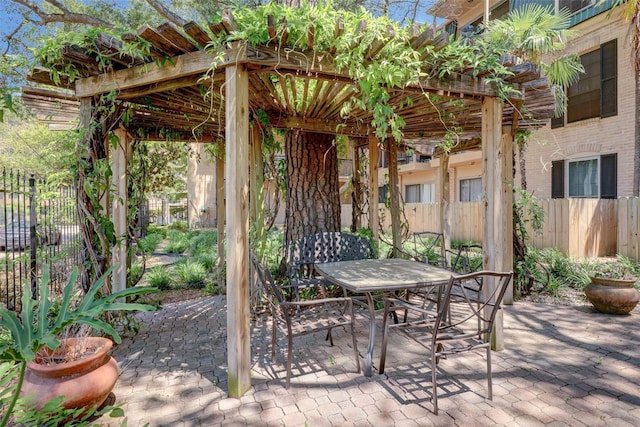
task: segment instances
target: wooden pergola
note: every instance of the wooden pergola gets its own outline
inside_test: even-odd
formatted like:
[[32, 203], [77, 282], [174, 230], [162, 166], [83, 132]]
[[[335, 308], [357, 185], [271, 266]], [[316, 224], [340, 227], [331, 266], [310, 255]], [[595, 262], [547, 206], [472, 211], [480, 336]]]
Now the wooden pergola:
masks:
[[[166, 140], [211, 143], [225, 139], [225, 161], [218, 164], [218, 171], [225, 170], [226, 189], [219, 189], [219, 201], [226, 195], [226, 226], [227, 248], [228, 358], [229, 396], [241, 396], [250, 386], [250, 371], [249, 178], [250, 119], [256, 110], [266, 111], [271, 127], [319, 133], [342, 134], [355, 138], [369, 148], [369, 184], [371, 200], [377, 200], [377, 166], [379, 141], [371, 125], [372, 117], [368, 111], [353, 111], [346, 117], [341, 116], [341, 105], [356, 94], [357, 82], [336, 68], [332, 50], [320, 53], [313, 50], [313, 31], [308, 34], [308, 50], [300, 51], [287, 46], [286, 29], [277, 28], [271, 18], [266, 23], [272, 41], [256, 47], [240, 41], [221, 52], [225, 57], [212, 69], [213, 54], [204, 48], [216, 36], [233, 32], [236, 28], [232, 16], [226, 13], [221, 22], [202, 27], [192, 21], [179, 29], [168, 22], [155, 28], [146, 25], [136, 34], [123, 34], [120, 41], [104, 34], [95, 39], [93, 50], [112, 58], [107, 70], [99, 66], [94, 52], [69, 45], [62, 52], [65, 63], [71, 63], [79, 73], [72, 82], [62, 76], [56, 85], [48, 69], [35, 69], [28, 80], [39, 84], [23, 88], [23, 100], [39, 116], [55, 126], [65, 127], [70, 118], [90, 115], [93, 99], [107, 93], [115, 93], [116, 100], [127, 104], [134, 114], [115, 133], [120, 141], [118, 149], [110, 153], [117, 198], [126, 198], [126, 175], [128, 148], [134, 138], [144, 140]], [[513, 76], [507, 79], [522, 94], [507, 103], [498, 98], [494, 87], [470, 72], [441, 79], [424, 79], [419, 85], [389, 89], [391, 101], [406, 122], [404, 133], [406, 141], [434, 145], [441, 141], [446, 132], [442, 119], [443, 114], [456, 116], [453, 124], [462, 128], [455, 151], [481, 149], [483, 162], [484, 249], [484, 268], [509, 271], [512, 267], [512, 148], [515, 129], [538, 128], [552, 116], [554, 100], [548, 83], [530, 63], [512, 65]], [[423, 31], [416, 31], [407, 43], [419, 53], [428, 45], [441, 46], [446, 37], [437, 36], [431, 26]], [[448, 154], [435, 150], [441, 159], [442, 213], [445, 233], [449, 232], [448, 211]], [[112, 278], [115, 290], [126, 286], [125, 247], [113, 247], [112, 263], [121, 265]], [[113, 201], [112, 212], [117, 236], [126, 234], [126, 207]], [[151, 44], [149, 55], [134, 57], [126, 53], [125, 44], [142, 40]], [[378, 224], [377, 203], [369, 203], [369, 225], [377, 233]], [[386, 43], [382, 39], [368, 46], [367, 60], [371, 62]], [[502, 346], [501, 325], [495, 335], [497, 349]]]

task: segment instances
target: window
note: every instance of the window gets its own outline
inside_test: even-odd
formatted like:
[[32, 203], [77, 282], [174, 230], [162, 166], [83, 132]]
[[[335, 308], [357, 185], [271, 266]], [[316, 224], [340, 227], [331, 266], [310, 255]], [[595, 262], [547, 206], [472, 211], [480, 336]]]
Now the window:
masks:
[[379, 152], [378, 163], [378, 167], [381, 168], [388, 168], [388, 151], [386, 150], [380, 150]]
[[[568, 197], [585, 198], [602, 198], [613, 199], [617, 198], [617, 154], [610, 154], [597, 157], [587, 158], [575, 160], [561, 161], [554, 161], [552, 164], [552, 198], [563, 198], [566, 192]], [[566, 164], [566, 175], [565, 172], [565, 162]]]
[[587, 159], [574, 161], [568, 161], [568, 197], [581, 197], [586, 198], [591, 197], [596, 199], [599, 195], [599, 178], [598, 173], [599, 163], [598, 158]]
[[473, 178], [471, 179], [466, 179], [460, 180], [460, 201], [480, 201], [482, 197], [482, 178]]
[[[568, 88], [567, 95], [568, 100], [567, 113], [567, 124], [586, 119], [597, 117], [603, 118], [617, 115], [617, 41], [613, 40], [602, 45], [596, 50], [580, 56], [581, 62], [585, 69], [585, 73], [581, 75], [579, 81]], [[564, 126], [564, 118], [554, 118], [551, 123], [552, 128]]]
[[383, 185], [385, 186], [378, 187], [378, 202], [381, 203], [385, 203], [386, 201], [388, 189], [388, 185]]
[[593, 1], [589, 0], [559, 0], [559, 10], [566, 9], [572, 14], [581, 10], [591, 5]]
[[423, 184], [405, 185], [405, 203], [435, 203], [435, 183], [426, 183], [428, 184]]

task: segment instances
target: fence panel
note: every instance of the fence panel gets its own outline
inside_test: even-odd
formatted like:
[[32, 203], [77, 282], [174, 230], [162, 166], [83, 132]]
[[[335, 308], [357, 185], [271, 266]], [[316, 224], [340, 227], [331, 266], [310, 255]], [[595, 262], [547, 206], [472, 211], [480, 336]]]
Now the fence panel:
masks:
[[[620, 253], [636, 260], [640, 260], [640, 243], [638, 237], [640, 230], [640, 220], [638, 198], [622, 198], [617, 200], [597, 199], [547, 199], [539, 200], [545, 220], [540, 233], [534, 233], [529, 222], [527, 226], [531, 246], [537, 248], [556, 248], [569, 256], [584, 257], [610, 256]], [[483, 235], [482, 202], [452, 202], [450, 206], [451, 238], [455, 240], [482, 242]], [[404, 209], [410, 233], [418, 231], [441, 231], [440, 220], [440, 207], [439, 203], [429, 204], [420, 204], [406, 203]], [[381, 203], [380, 207], [384, 232], [390, 232], [390, 213]], [[350, 225], [351, 205], [342, 205], [343, 226]], [[366, 226], [366, 220], [362, 223]]]
[[640, 261], [640, 246], [639, 237], [640, 225], [639, 198], [635, 197], [626, 197], [618, 199], [618, 208], [617, 212], [618, 224], [617, 231], [618, 247], [617, 252], [637, 261]]
[[2, 195], [0, 199], [0, 303], [15, 311], [20, 310], [20, 302], [25, 286], [30, 286], [34, 289], [42, 274], [42, 266], [46, 264], [50, 265], [51, 279], [50, 283], [53, 293], [68, 279], [70, 272], [77, 263], [80, 244], [78, 234], [78, 225], [75, 203], [75, 190], [71, 188], [48, 188], [45, 180], [23, 172], [3, 169], [0, 179], [0, 191]]

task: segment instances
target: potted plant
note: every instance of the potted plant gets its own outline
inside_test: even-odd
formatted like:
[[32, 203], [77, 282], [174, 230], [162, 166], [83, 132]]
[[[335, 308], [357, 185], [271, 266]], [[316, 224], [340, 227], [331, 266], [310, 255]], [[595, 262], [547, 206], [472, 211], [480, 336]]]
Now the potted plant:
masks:
[[[75, 294], [78, 272], [75, 268], [64, 288], [59, 302], [52, 300], [49, 289], [49, 269], [45, 265], [38, 289], [38, 300], [34, 299], [30, 287], [26, 285], [22, 300], [22, 309], [20, 317], [4, 307], [0, 307], [0, 331], [11, 337], [0, 343], [0, 361], [15, 362], [19, 367], [15, 389], [0, 423], [0, 427], [7, 425], [19, 396], [27, 400], [27, 405], [36, 410], [43, 407], [53, 398], [64, 396], [60, 402], [64, 409], [83, 408], [75, 413], [81, 416], [101, 405], [113, 388], [118, 375], [117, 364], [108, 353], [111, 347], [111, 339], [100, 337], [85, 339], [59, 336], [74, 325], [86, 325], [94, 330], [111, 336], [116, 343], [120, 343], [120, 336], [112, 326], [101, 317], [106, 313], [116, 311], [151, 311], [156, 309], [150, 305], [124, 302], [127, 297], [155, 292], [156, 288], [134, 287], [108, 295], [98, 296], [106, 278], [111, 273], [111, 269], [95, 282], [87, 293], [80, 297]], [[96, 377], [95, 371], [100, 371]]]
[[591, 282], [585, 287], [585, 293], [588, 299], [594, 306], [597, 311], [609, 314], [628, 314], [634, 309], [640, 300], [640, 292], [633, 287], [638, 279], [638, 273], [637, 268], [631, 260], [623, 256], [619, 256], [615, 263], [603, 263], [597, 266], [594, 273], [589, 277]]

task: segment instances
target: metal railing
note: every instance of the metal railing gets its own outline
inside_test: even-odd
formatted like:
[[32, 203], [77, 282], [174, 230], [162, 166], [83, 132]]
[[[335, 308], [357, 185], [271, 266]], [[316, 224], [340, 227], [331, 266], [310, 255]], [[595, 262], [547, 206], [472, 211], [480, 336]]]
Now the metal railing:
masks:
[[0, 179], [0, 302], [12, 310], [19, 311], [25, 286], [30, 286], [35, 295], [36, 286], [42, 275], [42, 265], [49, 264], [51, 276], [50, 285], [52, 292], [57, 292], [67, 280], [72, 270], [78, 263], [80, 246], [75, 188], [69, 187], [61, 187], [53, 188], [47, 184], [46, 179], [19, 171], [2, 169]]

